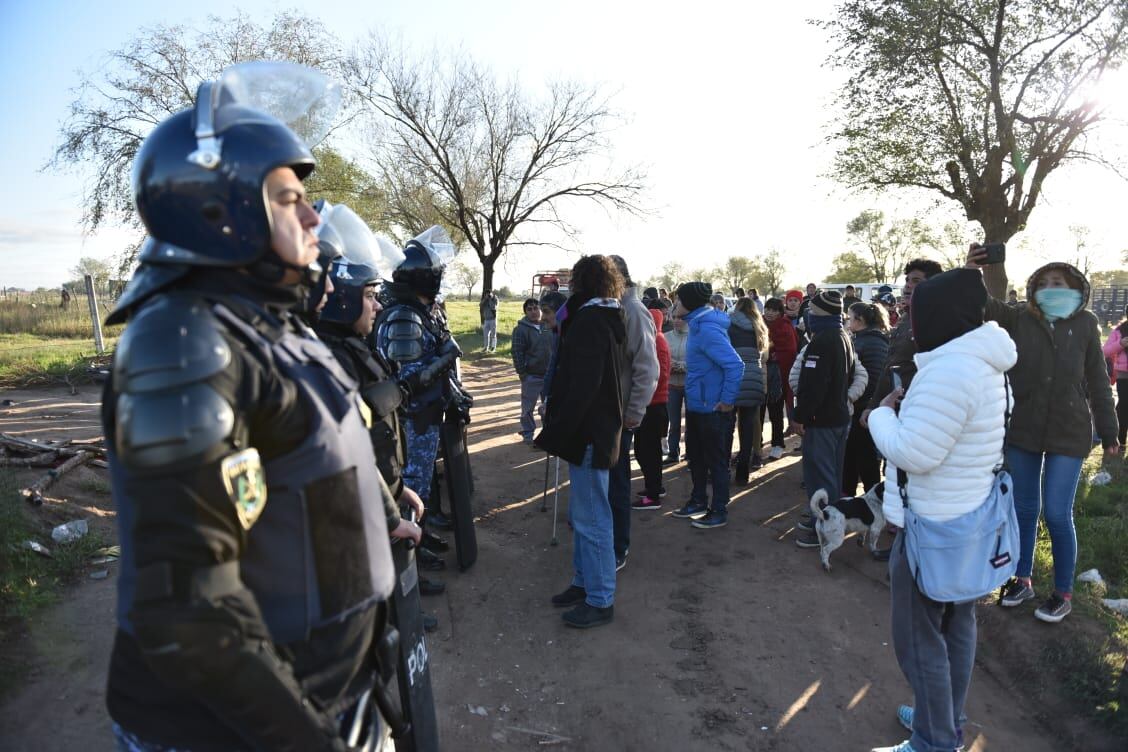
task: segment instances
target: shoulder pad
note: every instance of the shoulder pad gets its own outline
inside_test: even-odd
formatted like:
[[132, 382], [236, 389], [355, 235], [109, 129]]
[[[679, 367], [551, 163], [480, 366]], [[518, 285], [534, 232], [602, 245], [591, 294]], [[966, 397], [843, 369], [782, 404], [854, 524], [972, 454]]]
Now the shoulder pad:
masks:
[[221, 333], [223, 326], [212, 313], [206, 301], [194, 296], [179, 294], [163, 295], [141, 308], [126, 328], [117, 346], [114, 361], [114, 385], [121, 394], [134, 394], [163, 390], [201, 382], [226, 368], [231, 363], [232, 353]]
[[231, 405], [207, 383], [197, 383], [158, 392], [120, 393], [116, 408], [117, 431], [115, 448], [125, 464], [140, 468], [155, 468], [175, 463], [199, 455], [231, 435], [234, 425], [234, 415]]
[[420, 314], [408, 306], [398, 306], [389, 311], [382, 324], [382, 342], [386, 356], [393, 361], [404, 362], [419, 360], [424, 354], [424, 322]]

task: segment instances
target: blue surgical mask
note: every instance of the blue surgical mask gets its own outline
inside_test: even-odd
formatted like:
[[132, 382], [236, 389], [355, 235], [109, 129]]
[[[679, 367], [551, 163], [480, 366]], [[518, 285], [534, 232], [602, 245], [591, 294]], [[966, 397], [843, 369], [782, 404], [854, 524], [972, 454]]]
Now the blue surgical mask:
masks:
[[1047, 320], [1051, 323], [1070, 316], [1082, 306], [1082, 292], [1071, 288], [1045, 288], [1035, 292], [1035, 301]]

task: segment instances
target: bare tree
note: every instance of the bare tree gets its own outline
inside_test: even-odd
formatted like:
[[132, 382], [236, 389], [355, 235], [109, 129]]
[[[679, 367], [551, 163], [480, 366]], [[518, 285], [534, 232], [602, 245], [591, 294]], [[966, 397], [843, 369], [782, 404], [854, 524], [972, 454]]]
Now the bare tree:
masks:
[[[1088, 93], [1107, 71], [1117, 68], [1128, 58], [1128, 2], [1115, 0], [843, 0], [832, 19], [823, 23], [839, 46], [829, 62], [851, 73], [839, 95], [843, 114], [832, 137], [839, 149], [832, 174], [851, 186], [880, 190], [889, 187], [918, 187], [959, 204], [968, 219], [981, 224], [986, 242], [1005, 242], [1024, 228], [1040, 197], [1047, 177], [1061, 165], [1073, 160], [1106, 161], [1087, 146], [1086, 137], [1102, 119], [1102, 108]], [[986, 267], [986, 281], [994, 296], [1003, 297], [1008, 283], [1004, 264]]]
[[495, 264], [509, 248], [522, 245], [552, 245], [552, 230], [574, 237], [575, 231], [562, 214], [577, 199], [610, 209], [638, 213], [643, 176], [637, 167], [615, 172], [605, 165], [610, 156], [609, 134], [621, 121], [602, 90], [571, 83], [550, 84], [543, 99], [533, 99], [514, 81], [502, 83], [463, 55], [415, 60], [408, 52], [374, 35], [345, 64], [351, 88], [358, 100], [382, 116], [370, 141], [372, 157], [390, 187], [391, 219], [411, 234], [436, 220], [459, 234], [475, 252], [483, 270], [482, 296], [492, 291]]
[[750, 280], [756, 272], [756, 263], [747, 257], [733, 256], [727, 259], [718, 271], [725, 284], [735, 294], [736, 288], [744, 288], [750, 285]]
[[783, 277], [786, 272], [786, 268], [779, 250], [773, 249], [756, 261], [756, 282], [755, 287], [766, 296], [774, 296], [780, 292], [783, 282]]
[[137, 226], [130, 180], [134, 157], [145, 135], [165, 118], [191, 105], [200, 82], [216, 78], [225, 67], [239, 62], [262, 59], [287, 60], [331, 70], [338, 60], [337, 45], [318, 21], [293, 12], [281, 12], [263, 26], [241, 13], [228, 19], [211, 16], [201, 28], [161, 25], [143, 29], [120, 49], [110, 53], [105, 64], [82, 81], [59, 133], [60, 143], [45, 169], [72, 169], [87, 177], [82, 199], [84, 228], [92, 233], [107, 221]]
[[472, 298], [473, 288], [477, 285], [481, 278], [481, 270], [477, 264], [467, 263], [462, 260], [458, 260], [452, 267], [452, 275], [451, 280], [454, 286], [467, 289], [467, 300], [471, 302]]

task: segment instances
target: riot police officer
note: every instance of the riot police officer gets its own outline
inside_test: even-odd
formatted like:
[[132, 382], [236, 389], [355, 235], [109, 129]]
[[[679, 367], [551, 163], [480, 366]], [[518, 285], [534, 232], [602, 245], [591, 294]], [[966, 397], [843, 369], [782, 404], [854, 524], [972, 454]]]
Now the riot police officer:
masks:
[[[395, 583], [383, 500], [390, 492], [379, 474], [356, 400], [355, 383], [316, 337], [290, 313], [317, 279], [317, 214], [306, 199], [302, 181], [315, 167], [310, 147], [281, 121], [254, 106], [255, 71], [243, 65], [200, 87], [195, 108], [172, 115], [151, 131], [136, 156], [133, 173], [137, 210], [150, 235], [141, 253], [142, 264], [109, 321], [128, 320], [104, 394], [103, 411], [122, 552], [115, 637], [106, 698], [120, 748], [130, 750], [344, 750], [373, 735], [365, 699], [375, 687], [373, 647], [383, 642], [384, 602]], [[275, 85], [268, 90], [305, 94], [325, 77], [297, 66], [267, 64], [265, 76], [298, 76], [306, 85]]]
[[[406, 244], [403, 260], [392, 274], [393, 283], [385, 286], [392, 302], [378, 320], [377, 349], [385, 357], [398, 364], [402, 379], [425, 370], [453, 370], [460, 353], [441, 320], [433, 315], [432, 309], [440, 288], [444, 267], [454, 255], [453, 243], [441, 228], [433, 227]], [[439, 447], [439, 427], [451, 398], [452, 380], [445, 377], [413, 393], [406, 407], [405, 433], [407, 438], [407, 463], [404, 469], [404, 481], [427, 503], [429, 520], [441, 527], [451, 526], [439, 508], [438, 499], [431, 500], [432, 478]]]

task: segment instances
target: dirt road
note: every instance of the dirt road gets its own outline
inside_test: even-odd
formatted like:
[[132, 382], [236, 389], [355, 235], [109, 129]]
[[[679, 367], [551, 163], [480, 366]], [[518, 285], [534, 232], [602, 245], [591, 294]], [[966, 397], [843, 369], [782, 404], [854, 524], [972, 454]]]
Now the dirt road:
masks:
[[[891, 650], [885, 568], [849, 541], [833, 556], [834, 573], [822, 572], [815, 552], [796, 549], [791, 525], [805, 499], [799, 486], [798, 455], [791, 452], [756, 474], [750, 487], [736, 490], [727, 528], [701, 532], [667, 514], [689, 494], [686, 466], [669, 468], [664, 482], [669, 492], [661, 512], [635, 513], [629, 562], [619, 577], [613, 625], [586, 632], [566, 629], [547, 599], [570, 582], [571, 539], [565, 521], [567, 470], [562, 466], [558, 547], [551, 546], [552, 498], [541, 512], [545, 456], [522, 445], [517, 434], [518, 386], [507, 363], [486, 361], [465, 368], [466, 384], [477, 399], [471, 433], [480, 549], [478, 564], [466, 574], [446, 571], [447, 594], [423, 602], [442, 622], [429, 645], [444, 750], [537, 749], [547, 745], [578, 750], [864, 750], [907, 737], [894, 718], [896, 704], [912, 700]], [[38, 618], [25, 648], [36, 655], [26, 686], [0, 708], [0, 739], [12, 750], [111, 750], [100, 693], [112, 626], [112, 588], [108, 582], [79, 584], [74, 595]], [[970, 693], [968, 750], [1047, 752], [1061, 748], [1038, 720], [1023, 711], [1015, 690], [994, 672], [978, 670]]]

